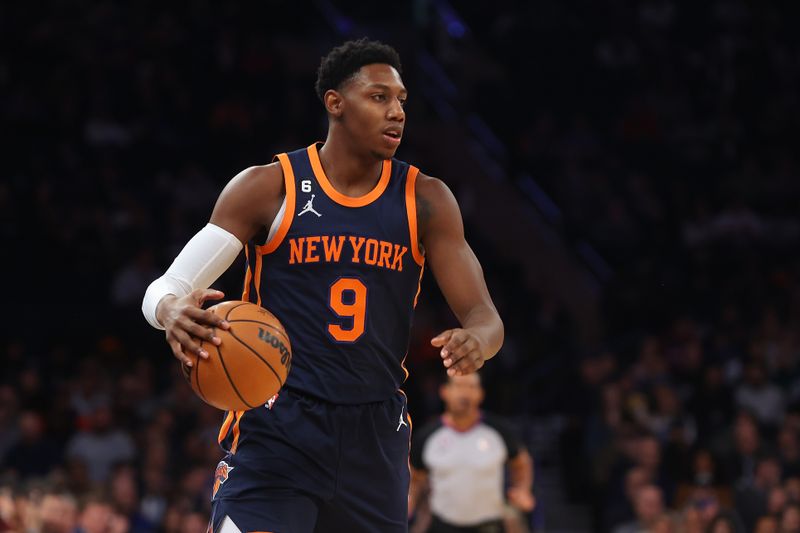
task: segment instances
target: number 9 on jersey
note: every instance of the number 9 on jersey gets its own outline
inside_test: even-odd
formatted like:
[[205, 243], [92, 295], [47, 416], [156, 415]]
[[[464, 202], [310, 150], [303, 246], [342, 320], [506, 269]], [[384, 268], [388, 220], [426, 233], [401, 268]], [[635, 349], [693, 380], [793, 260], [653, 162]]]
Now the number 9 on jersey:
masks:
[[[354, 278], [342, 277], [331, 285], [329, 296], [329, 308], [340, 318], [345, 320], [338, 322], [330, 322], [327, 327], [328, 332], [337, 342], [355, 342], [362, 336], [365, 330], [367, 299], [367, 287], [360, 279]], [[349, 324], [352, 320], [352, 325], [348, 328]]]

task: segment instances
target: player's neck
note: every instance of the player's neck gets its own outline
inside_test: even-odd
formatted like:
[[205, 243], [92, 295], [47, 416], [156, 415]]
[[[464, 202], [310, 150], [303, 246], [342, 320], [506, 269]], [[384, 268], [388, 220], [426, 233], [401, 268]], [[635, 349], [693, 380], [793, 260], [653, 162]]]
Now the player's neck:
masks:
[[446, 424], [458, 431], [467, 431], [480, 421], [481, 414], [479, 410], [475, 410], [467, 413], [461, 414], [446, 413], [443, 415]]
[[347, 141], [329, 133], [327, 139], [319, 151], [320, 161], [326, 176], [337, 191], [348, 196], [360, 196], [372, 190], [379, 180], [383, 163], [372, 155], [354, 150]]

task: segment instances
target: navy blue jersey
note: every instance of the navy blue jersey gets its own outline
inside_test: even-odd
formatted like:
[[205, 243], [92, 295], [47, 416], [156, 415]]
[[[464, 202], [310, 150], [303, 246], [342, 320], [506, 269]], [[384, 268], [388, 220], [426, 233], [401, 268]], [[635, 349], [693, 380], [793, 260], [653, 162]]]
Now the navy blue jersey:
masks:
[[344, 196], [333, 188], [322, 169], [316, 144], [278, 157], [286, 185], [285, 210], [279, 224], [264, 243], [248, 242], [244, 299], [259, 304], [275, 314], [287, 330], [293, 350], [292, 367], [285, 386], [333, 403], [350, 404], [382, 401], [392, 397], [408, 375], [403, 364], [408, 348], [412, 315], [419, 289], [424, 260], [417, 241], [415, 191], [416, 168], [398, 160], [385, 160], [376, 187], [360, 198]]

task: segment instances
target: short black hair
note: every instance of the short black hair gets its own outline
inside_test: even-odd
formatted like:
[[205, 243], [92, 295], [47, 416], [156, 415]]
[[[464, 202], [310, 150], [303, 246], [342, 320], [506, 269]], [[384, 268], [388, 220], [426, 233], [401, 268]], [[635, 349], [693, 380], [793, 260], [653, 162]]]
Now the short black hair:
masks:
[[362, 66], [378, 63], [390, 65], [401, 74], [401, 66], [399, 54], [394, 48], [378, 41], [361, 38], [361, 39], [348, 41], [333, 49], [322, 59], [317, 72], [317, 79], [315, 85], [316, 92], [320, 100], [324, 102], [324, 94], [329, 90], [338, 90], [341, 85], [359, 71]]

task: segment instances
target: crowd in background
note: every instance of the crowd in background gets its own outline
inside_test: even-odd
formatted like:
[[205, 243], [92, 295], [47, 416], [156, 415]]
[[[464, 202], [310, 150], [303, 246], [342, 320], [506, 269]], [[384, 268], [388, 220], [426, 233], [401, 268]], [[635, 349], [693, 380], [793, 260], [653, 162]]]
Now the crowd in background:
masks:
[[[436, 27], [435, 18], [399, 10], [395, 24], [415, 23], [426, 38], [416, 44], [429, 49], [456, 82], [465, 106], [478, 111], [509, 149], [508, 176], [531, 174], [563, 211], [557, 230], [567, 242], [590, 241], [614, 273], [603, 285], [603, 339], [587, 344], [574, 339], [575, 326], [554, 301], [519, 290], [516, 267], [495, 262], [494, 244], [476, 236], [481, 213], [464, 221], [506, 325], [506, 347], [486, 370], [487, 407], [508, 415], [563, 414], [568, 422], [560, 441], [564, 475], [571, 498], [591, 504], [598, 531], [800, 531], [800, 258], [798, 254], [800, 179], [792, 132], [799, 128], [800, 44], [791, 22], [798, 6], [725, 0], [703, 3], [673, 0], [598, 3], [506, 2], [456, 6], [469, 34]], [[214, 466], [223, 454], [215, 442], [222, 414], [193, 397], [160, 335], [147, 327], [138, 310], [143, 291], [206, 220], [224, 182], [247, 165], [268, 163], [273, 153], [306, 145], [324, 135], [324, 114], [312, 90], [318, 58], [338, 41], [321, 15], [312, 16], [295, 3], [218, 5], [200, 1], [187, 6], [51, 3], [46, 12], [21, 4], [0, 7], [0, 120], [7, 131], [0, 191], [0, 237], [14, 244], [14, 261], [3, 261], [7, 309], [15, 321], [0, 342], [4, 354], [0, 384], [0, 530], [105, 533], [160, 531], [201, 533], [206, 527]], [[427, 275], [409, 352], [409, 397], [416, 422], [438, 413], [439, 360], [427, 340], [453, 320]], [[236, 298], [244, 265], [225, 274], [219, 285]], [[409, 116], [432, 113], [419, 98], [409, 101]], [[425, 81], [407, 64], [409, 88]], [[414, 154], [412, 129], [402, 149]], [[381, 18], [362, 4], [364, 20]]]
[[[557, 400], [570, 421], [561, 441], [564, 470], [573, 499], [591, 502], [598, 531], [800, 531], [800, 340], [799, 171], [794, 134], [800, 125], [800, 40], [789, 23], [798, 6], [786, 3], [763, 5], [734, 0], [697, 3], [668, 0], [646, 0], [633, 6], [620, 2], [579, 4], [499, 2], [493, 10], [462, 8], [471, 29], [499, 69], [473, 82], [473, 100], [512, 149], [512, 168], [532, 175], [562, 209], [561, 231], [568, 239], [590, 241], [615, 270], [604, 294], [605, 342], [575, 357], [574, 372], [565, 382], [571, 391]], [[503, 120], [531, 93], [537, 96], [514, 124]], [[447, 48], [455, 72], [473, 72], [456, 68], [470, 60]], [[509, 98], [493, 98], [499, 91]]]
[[[313, 89], [319, 58], [340, 41], [320, 13], [309, 14], [299, 3], [285, 2], [218, 5], [203, 1], [181, 6], [104, 2], [52, 3], [44, 13], [31, 5], [4, 5], [0, 19], [0, 120], [8, 131], [0, 192], [0, 235], [14, 246], [14, 260], [2, 263], [16, 324], [0, 342], [3, 363], [0, 378], [0, 531], [116, 533], [161, 531], [193, 533], [206, 530], [215, 465], [224, 455], [216, 440], [224, 414], [202, 403], [186, 384], [162, 336], [145, 324], [139, 310], [144, 289], [162, 272], [186, 241], [206, 223], [217, 196], [228, 179], [247, 166], [268, 163], [274, 154], [324, 138], [326, 117]], [[442, 376], [440, 359], [428, 340], [455, 322], [431, 279], [426, 279], [408, 363], [414, 373], [407, 390], [419, 422], [439, 412], [437, 388]], [[474, 242], [498, 299], [529, 307], [531, 299], [514, 287], [498, 285], [512, 267], [492, 263], [492, 243]], [[217, 284], [231, 300], [239, 297], [245, 268], [241, 260]], [[419, 117], [428, 112], [421, 97], [408, 110]], [[413, 155], [413, 134], [402, 149]], [[507, 362], [494, 373], [514, 372]], [[406, 78], [414, 78], [413, 62]]]

